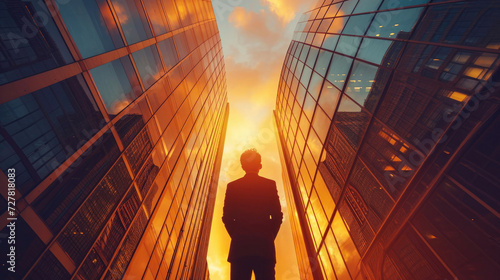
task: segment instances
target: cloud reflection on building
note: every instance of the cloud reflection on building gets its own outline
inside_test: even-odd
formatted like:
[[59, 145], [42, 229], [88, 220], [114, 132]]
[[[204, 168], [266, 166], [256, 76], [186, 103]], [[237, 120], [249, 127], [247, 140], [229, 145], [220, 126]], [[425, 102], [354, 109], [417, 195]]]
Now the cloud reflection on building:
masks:
[[321, 1], [300, 19], [285, 59], [280, 81], [275, 114], [284, 170], [285, 188], [293, 219], [294, 237], [302, 279], [415, 279], [494, 278], [499, 269], [498, 242], [493, 241], [500, 231], [498, 189], [500, 182], [497, 171], [500, 148], [496, 140], [499, 129], [498, 76], [500, 37], [495, 31], [498, 21], [494, 14], [500, 12], [500, 5], [495, 1], [441, 1], [437, 3], [426, 1]]
[[[209, 277], [206, 259], [208, 240], [227, 122], [228, 111], [224, 64], [220, 39], [211, 3], [207, 1], [92, 1], [74, 0], [53, 2], [47, 1], [2, 1], [2, 26], [0, 89], [2, 93], [0, 105], [0, 162], [2, 182], [7, 182], [7, 169], [15, 167], [17, 188], [16, 255], [16, 273], [5, 273], [6, 266], [2, 267], [2, 279], [97, 279], [142, 278], [175, 279], [186, 278], [203, 279]], [[7, 232], [7, 195], [3, 192], [0, 198], [1, 228], [3, 233]]]

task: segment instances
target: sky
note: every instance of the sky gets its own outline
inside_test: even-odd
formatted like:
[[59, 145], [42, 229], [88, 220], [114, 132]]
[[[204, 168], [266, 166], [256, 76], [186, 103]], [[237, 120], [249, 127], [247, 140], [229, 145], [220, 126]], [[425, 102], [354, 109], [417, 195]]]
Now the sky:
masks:
[[229, 280], [230, 265], [227, 261], [230, 239], [221, 220], [224, 199], [227, 183], [243, 176], [244, 172], [239, 165], [239, 157], [243, 151], [249, 148], [256, 148], [262, 156], [262, 169], [259, 175], [276, 181], [284, 216], [284, 220], [275, 242], [277, 255], [276, 279], [300, 280], [283, 185], [281, 167], [273, 120], [279, 78], [285, 55], [292, 38], [294, 28], [302, 13], [309, 9], [315, 1], [311, 0], [213, 0], [212, 3], [216, 17], [224, 53], [228, 96], [230, 111], [220, 176], [207, 259], [211, 280]]

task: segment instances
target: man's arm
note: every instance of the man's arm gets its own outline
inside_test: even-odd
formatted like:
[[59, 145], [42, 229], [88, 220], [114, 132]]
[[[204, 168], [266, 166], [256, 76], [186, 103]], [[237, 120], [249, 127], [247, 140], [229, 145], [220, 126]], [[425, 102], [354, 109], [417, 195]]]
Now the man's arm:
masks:
[[234, 212], [234, 196], [231, 184], [228, 184], [227, 186], [224, 203], [222, 220], [224, 224], [227, 231], [231, 238], [233, 238], [235, 229], [235, 224], [236, 222], [233, 214]]
[[273, 181], [273, 188], [271, 200], [271, 223], [273, 232], [273, 236], [276, 237], [280, 228], [283, 218], [283, 214], [281, 210], [281, 207], [277, 189], [276, 183], [277, 182]]

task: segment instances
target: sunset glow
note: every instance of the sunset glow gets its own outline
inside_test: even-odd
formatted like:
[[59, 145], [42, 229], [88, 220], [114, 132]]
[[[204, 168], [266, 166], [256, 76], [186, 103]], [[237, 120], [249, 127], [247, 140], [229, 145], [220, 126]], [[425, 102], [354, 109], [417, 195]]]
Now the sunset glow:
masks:
[[282, 174], [272, 115], [275, 106], [278, 82], [285, 54], [292, 37], [293, 30], [300, 14], [311, 5], [311, 2], [272, 0], [259, 1], [236, 1], [238, 5], [228, 8], [213, 3], [224, 51], [225, 59], [230, 112], [219, 184], [212, 226], [208, 256], [208, 262], [211, 280], [229, 279], [230, 265], [226, 260], [229, 251], [230, 239], [221, 220], [222, 210], [227, 183], [243, 176], [245, 172], [240, 168], [239, 157], [244, 150], [253, 147], [261, 153], [263, 167], [259, 175], [272, 179], [277, 182], [284, 220], [275, 243], [277, 255], [276, 279], [300, 279], [296, 259], [282, 179]]

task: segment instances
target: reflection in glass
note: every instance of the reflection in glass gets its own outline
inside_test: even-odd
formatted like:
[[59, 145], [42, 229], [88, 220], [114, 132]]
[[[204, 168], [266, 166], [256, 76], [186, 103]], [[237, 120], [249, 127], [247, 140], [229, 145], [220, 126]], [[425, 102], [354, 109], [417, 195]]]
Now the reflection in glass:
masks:
[[168, 22], [171, 30], [176, 30], [180, 28], [181, 26], [179, 19], [176, 6], [175, 5], [174, 0], [165, 0], [160, 2], [163, 8], [164, 12], [164, 13], [167, 17]]
[[[329, 229], [327, 234], [325, 240], [324, 246], [326, 246], [328, 250], [333, 266], [336, 276], [337, 274], [337, 279], [351, 279], [348, 272], [343, 259], [342, 255], [334, 238], [334, 235], [331, 229]], [[329, 279], [333, 279], [335, 278], [331, 278]]]
[[340, 38], [336, 48], [336, 52], [342, 53], [351, 56], [355, 56], [361, 41], [361, 37], [345, 36], [340, 36]]
[[374, 15], [375, 14], [362, 14], [364, 15], [351, 16], [344, 29], [342, 33], [342, 34], [359, 35], [364, 35], [365, 32], [368, 26]]
[[312, 98], [310, 94], [307, 94], [303, 108], [303, 110], [306, 115], [308, 119], [312, 119], [316, 103], [314, 99]]
[[175, 43], [176, 44], [179, 57], [180, 61], [190, 53], [190, 49], [189, 48], [188, 43], [185, 32], [182, 32], [177, 34], [173, 36]]
[[322, 111], [324, 110], [316, 110], [316, 112], [314, 116], [312, 124], [314, 129], [317, 133], [319, 137], [321, 142], [324, 143], [330, 126], [331, 122], [327, 115]]
[[334, 117], [334, 123], [345, 136], [353, 148], [356, 149], [361, 141], [361, 138], [370, 118], [367, 112], [362, 111], [360, 106], [358, 105], [345, 95], [343, 95], [337, 112]]
[[[386, 60], [386, 56], [393, 56], [399, 54], [394, 50], [394, 46], [398, 45], [401, 49], [403, 44], [395, 41], [375, 39], [364, 38], [361, 45], [356, 58], [360, 58], [376, 64], [381, 64], [381, 62]], [[384, 66], [391, 67], [394, 65], [388, 65], [385, 62]], [[390, 53], [387, 52], [390, 50]]]
[[155, 34], [155, 36], [166, 33], [169, 29], [168, 28], [168, 24], [162, 9], [161, 8], [161, 4], [156, 0], [143, 0], [144, 5]]
[[340, 96], [340, 90], [339, 90], [328, 81], [325, 81], [320, 97], [318, 102], [321, 107], [327, 114], [330, 119], [332, 119]]
[[346, 78], [352, 63], [352, 59], [341, 55], [335, 54], [333, 57], [328, 73], [327, 79], [338, 88], [342, 90]]
[[360, 256], [356, 248], [344, 223], [342, 218], [338, 212], [334, 217], [332, 224], [332, 231], [338, 244], [343, 255], [349, 271], [355, 272], [359, 262], [360, 262]]
[[321, 261], [323, 269], [323, 274], [325, 278], [323, 279], [336, 279], [335, 276], [330, 260], [329, 255], [327, 251], [325, 246], [323, 245], [320, 250], [319, 253], [319, 257]]
[[[1, 128], [4, 133], [0, 143], [2, 147], [8, 146], [14, 149], [4, 149], [0, 156], [1, 167], [4, 172], [9, 168], [15, 167], [20, 179], [16, 187], [24, 192], [29, 190], [30, 186], [21, 184], [23, 176], [30, 177], [37, 181], [44, 178], [58, 167], [87, 141], [104, 125], [102, 116], [97, 107], [84, 80], [81, 76], [76, 76], [0, 105], [0, 122]], [[29, 179], [25, 178], [27, 184]]]
[[160, 60], [157, 49], [156, 49], [155, 45], [150, 46], [135, 52], [132, 55], [141, 79], [143, 83], [145, 89], [147, 89], [155, 82], [164, 74], [163, 67]]
[[331, 56], [332, 58], [332, 53], [324, 50], [321, 50], [318, 57], [314, 70], [322, 76], [324, 77], [328, 68], [330, 62]]
[[337, 13], [339, 9], [339, 7], [341, 4], [342, 3], [339, 3], [331, 5], [330, 6], [328, 9], [327, 13], [325, 14], [325, 18], [328, 18], [336, 16]]
[[134, 100], [137, 95], [135, 92], [140, 93], [142, 89], [138, 88], [134, 89], [128, 77], [124, 66], [132, 67], [130, 61], [127, 56], [123, 58], [115, 60], [90, 70], [93, 79], [109, 114], [116, 115], [125, 108], [128, 104]]
[[315, 100], [317, 100], [321, 89], [322, 84], [324, 79], [319, 75], [315, 72], [313, 70], [313, 72], [308, 89], [308, 90], [314, 99]]
[[307, 66], [305, 66], [301, 76], [300, 82], [305, 86], [308, 85], [309, 82], [311, 78], [312, 73], [312, 69]]
[[306, 63], [309, 67], [313, 68], [316, 61], [318, 54], [319, 53], [318, 48], [314, 47], [311, 47], [307, 58]]
[[387, 9], [391, 9], [401, 7], [417, 5], [422, 4], [429, 2], [429, 0], [400, 0], [396, 1], [392, 0], [385, 0], [382, 4], [379, 10]]
[[83, 58], [89, 57], [109, 51], [123, 46], [123, 43], [108, 5], [104, 0], [89, 1], [83, 0], [72, 0], [71, 3], [58, 3], [61, 1], [56, 1], [56, 3], [66, 26], [81, 54]]
[[400, 32], [410, 32], [418, 19], [423, 8], [413, 8], [411, 9], [398, 10], [397, 13], [393, 11], [383, 12], [379, 12], [375, 17], [371, 25], [368, 29], [366, 35], [371, 36], [377, 37], [396, 38]]
[[[57, 27], [52, 19], [48, 10], [43, 1], [28, 0], [24, 1], [2, 1], [0, 8], [2, 15], [2, 27], [0, 39], [1, 44], [0, 67], [0, 84], [4, 84], [10, 82], [46, 71], [73, 62], [73, 59]], [[35, 19], [32, 15], [37, 15], [41, 15], [44, 20], [44, 25], [36, 24], [40, 17]]]
[[364, 105], [367, 98], [372, 88], [372, 86], [375, 82], [375, 77], [377, 73], [378, 68], [374, 66], [361, 62], [355, 60], [349, 79], [345, 92], [355, 101], [359, 104]]
[[330, 27], [328, 31], [328, 33], [341, 33], [348, 19], [348, 17], [342, 17], [338, 18], [335, 18]]
[[152, 37], [152, 34], [150, 28], [140, 1], [134, 0], [111, 0], [116, 14], [121, 25], [126, 40], [129, 45], [145, 40]]
[[355, 7], [358, 1], [359, 0], [349, 0], [343, 2], [337, 15], [338, 16], [351, 14]]
[[327, 34], [322, 45], [322, 48], [332, 51], [335, 50], [339, 37], [339, 35], [333, 34]]
[[[314, 162], [318, 162], [320, 158], [320, 156], [322, 149], [322, 145], [323, 145], [319, 139], [319, 138], [314, 130], [310, 130], [310, 132], [306, 143], [309, 148], [314, 159]], [[320, 110], [319, 107], [318, 110]]]
[[[358, 4], [353, 12], [353, 14], [360, 13], [368, 12], [377, 10], [377, 9], [382, 1], [383, 0], [360, 0]], [[394, 1], [392, 2], [396, 2], [398, 1]]]
[[179, 62], [179, 58], [178, 57], [173, 39], [171, 37], [157, 43], [159, 48], [167, 71], [169, 70]]

